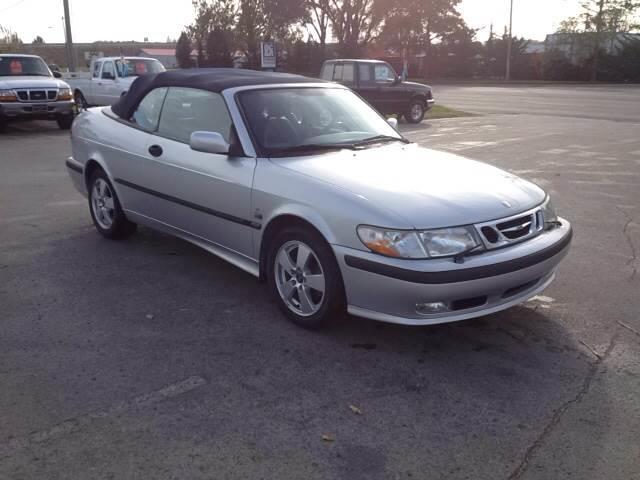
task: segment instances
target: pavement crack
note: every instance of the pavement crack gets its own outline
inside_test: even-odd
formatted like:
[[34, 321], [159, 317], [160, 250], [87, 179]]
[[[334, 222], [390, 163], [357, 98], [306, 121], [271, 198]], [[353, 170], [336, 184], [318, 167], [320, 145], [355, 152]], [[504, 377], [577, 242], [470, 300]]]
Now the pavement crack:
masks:
[[589, 391], [596, 374], [599, 368], [609, 355], [615, 346], [617, 341], [617, 331], [611, 339], [609, 344], [604, 353], [597, 356], [597, 360], [592, 363], [580, 389], [573, 397], [565, 402], [558, 408], [554, 412], [550, 420], [541, 432], [526, 450], [520, 462], [509, 476], [507, 480], [516, 480], [522, 477], [529, 467], [530, 462], [537, 450], [541, 448], [545, 440], [559, 423], [562, 417], [569, 408], [574, 405], [580, 403], [585, 396]]
[[622, 230], [622, 233], [626, 240], [629, 245], [631, 252], [631, 257], [626, 263], [627, 266], [631, 266], [632, 272], [629, 277], [629, 281], [633, 281], [637, 273], [637, 268], [636, 263], [638, 259], [637, 256], [637, 251], [634, 243], [628, 231], [629, 225], [634, 222], [634, 218], [629, 216], [624, 210], [616, 205], [616, 208], [622, 213], [626, 220]]

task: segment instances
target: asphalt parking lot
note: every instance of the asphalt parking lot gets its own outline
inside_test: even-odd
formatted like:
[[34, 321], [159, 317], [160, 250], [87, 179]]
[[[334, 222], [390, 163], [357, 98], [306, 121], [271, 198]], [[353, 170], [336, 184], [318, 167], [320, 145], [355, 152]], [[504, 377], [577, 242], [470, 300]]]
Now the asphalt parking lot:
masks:
[[479, 319], [432, 327], [401, 327], [353, 318], [322, 332], [307, 332], [284, 320], [262, 286], [249, 275], [184, 242], [144, 228], [128, 242], [105, 241], [93, 230], [85, 200], [72, 188], [63, 163], [69, 152], [68, 134], [47, 123], [20, 124], [0, 136], [0, 479], [282, 479], [640, 479], [640, 87], [466, 87], [438, 86], [437, 101], [481, 115], [426, 122], [418, 126], [400, 125], [408, 137], [424, 145], [483, 160], [537, 182], [551, 192], [560, 214], [572, 221], [575, 231], [572, 249], [551, 288], [525, 305]]

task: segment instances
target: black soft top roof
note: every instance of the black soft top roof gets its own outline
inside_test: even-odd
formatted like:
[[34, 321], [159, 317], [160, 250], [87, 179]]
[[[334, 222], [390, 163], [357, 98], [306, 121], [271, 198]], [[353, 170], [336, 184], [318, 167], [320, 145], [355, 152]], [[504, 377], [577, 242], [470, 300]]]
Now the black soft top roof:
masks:
[[112, 111], [121, 118], [129, 119], [144, 96], [150, 91], [158, 87], [189, 87], [218, 92], [232, 87], [292, 83], [322, 83], [322, 80], [292, 74], [268, 72], [229, 68], [210, 68], [206, 69], [188, 69], [172, 70], [159, 73], [140, 76], [133, 82], [127, 94], [122, 97], [112, 107]]

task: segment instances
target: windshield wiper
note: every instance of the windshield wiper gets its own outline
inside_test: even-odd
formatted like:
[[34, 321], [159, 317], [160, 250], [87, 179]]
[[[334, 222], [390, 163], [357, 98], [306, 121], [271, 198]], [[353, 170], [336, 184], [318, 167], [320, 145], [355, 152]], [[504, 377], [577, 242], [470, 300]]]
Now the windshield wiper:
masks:
[[351, 150], [355, 145], [351, 143], [331, 143], [329, 144], [304, 144], [296, 145], [279, 149], [274, 149], [269, 151], [269, 154], [274, 155], [299, 152], [321, 150], [333, 150], [346, 148]]
[[409, 140], [402, 137], [398, 137], [387, 135], [377, 135], [367, 138], [363, 139], [353, 143], [353, 145], [357, 147], [375, 143], [389, 142], [394, 141], [399, 141], [406, 144], [411, 143]]

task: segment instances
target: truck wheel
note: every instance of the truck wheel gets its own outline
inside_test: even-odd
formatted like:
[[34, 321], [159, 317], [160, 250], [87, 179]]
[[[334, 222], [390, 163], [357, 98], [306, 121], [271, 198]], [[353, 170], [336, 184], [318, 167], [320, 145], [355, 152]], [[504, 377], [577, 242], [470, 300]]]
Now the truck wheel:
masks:
[[81, 91], [79, 91], [79, 90], [75, 92], [74, 97], [75, 102], [78, 109], [78, 110], [87, 109], [89, 106], [86, 100]]
[[412, 100], [407, 110], [404, 115], [407, 122], [414, 124], [420, 123], [423, 119], [426, 112], [424, 101], [417, 99]]
[[68, 130], [71, 128], [74, 118], [73, 114], [69, 114], [65, 115], [59, 115], [56, 117], [56, 121], [60, 129], [64, 130]]

